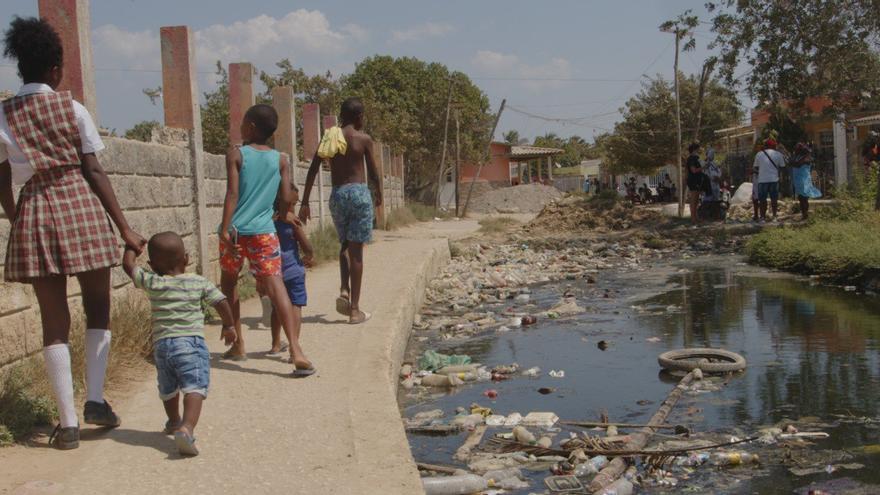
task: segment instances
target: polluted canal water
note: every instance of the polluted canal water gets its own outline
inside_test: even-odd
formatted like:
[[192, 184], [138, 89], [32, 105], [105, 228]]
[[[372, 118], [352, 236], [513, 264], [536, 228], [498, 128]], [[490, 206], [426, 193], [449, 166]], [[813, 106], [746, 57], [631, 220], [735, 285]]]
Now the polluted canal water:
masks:
[[[571, 316], [543, 315], [532, 325], [513, 328], [495, 326], [460, 338], [438, 329], [415, 329], [408, 351], [408, 361], [415, 364], [426, 349], [447, 355], [466, 355], [487, 369], [517, 363], [520, 369], [502, 381], [468, 381], [449, 388], [423, 387], [401, 388], [400, 401], [405, 418], [433, 415], [431, 425], [448, 425], [473, 412], [507, 417], [513, 413], [552, 412], [562, 420], [646, 424], [680, 377], [661, 372], [656, 357], [664, 351], [694, 347], [723, 348], [743, 355], [749, 364], [745, 372], [704, 380], [702, 388], [685, 392], [666, 424], [686, 426], [692, 437], [673, 436], [674, 430], [659, 430], [647, 447], [654, 450], [763, 436], [762, 440], [672, 457], [655, 470], [640, 464], [636, 493], [880, 493], [880, 321], [880, 298], [812, 284], [809, 280], [765, 272], [728, 257], [699, 258], [637, 272], [604, 271], [592, 280], [559, 281], [536, 285], [500, 301], [471, 308], [476, 312], [542, 314], [559, 302], [561, 295], [573, 296], [584, 311]], [[464, 426], [461, 432], [443, 435], [407, 434], [415, 461], [462, 469], [473, 475], [467, 460], [454, 457], [475, 426], [459, 420]], [[521, 463], [523, 483], [508, 486], [504, 493], [554, 493], [544, 484], [555, 464]], [[528, 434], [556, 449], [575, 433], [604, 437], [611, 432], [566, 425], [561, 420], [548, 428], [528, 428]], [[487, 427], [482, 446], [498, 435], [519, 434], [502, 425]], [[620, 427], [620, 435], [638, 431]]]

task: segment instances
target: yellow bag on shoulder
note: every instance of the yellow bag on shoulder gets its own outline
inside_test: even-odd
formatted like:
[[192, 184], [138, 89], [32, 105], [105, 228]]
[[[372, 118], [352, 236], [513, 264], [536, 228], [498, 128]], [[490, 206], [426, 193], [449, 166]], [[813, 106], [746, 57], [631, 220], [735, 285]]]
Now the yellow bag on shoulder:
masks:
[[347, 144], [341, 128], [337, 126], [334, 126], [326, 130], [319, 145], [317, 153], [320, 158], [329, 159], [339, 154], [344, 155], [347, 150]]

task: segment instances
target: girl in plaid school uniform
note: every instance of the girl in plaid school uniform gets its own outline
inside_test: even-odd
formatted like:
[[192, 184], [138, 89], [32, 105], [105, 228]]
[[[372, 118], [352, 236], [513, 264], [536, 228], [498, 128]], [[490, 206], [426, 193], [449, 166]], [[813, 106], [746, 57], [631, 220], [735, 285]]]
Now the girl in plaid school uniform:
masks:
[[[16, 96], [3, 102], [0, 111], [0, 203], [11, 225], [5, 260], [5, 281], [31, 283], [40, 307], [46, 368], [56, 399], [61, 421], [49, 441], [59, 449], [74, 449], [79, 445], [79, 424], [74, 404], [69, 347], [70, 316], [67, 300], [67, 276], [76, 276], [80, 285], [87, 326], [85, 341], [87, 397], [83, 415], [85, 423], [113, 427], [120, 425], [120, 420], [103, 397], [104, 378], [110, 346], [110, 268], [118, 262], [119, 245], [110, 223], [112, 218], [125, 244], [141, 252], [146, 241], [131, 229], [122, 213], [110, 183], [95, 154], [104, 147], [88, 111], [67, 92], [54, 92], [61, 80], [63, 55], [60, 39], [48, 22], [34, 18], [14, 18], [5, 34], [5, 55], [16, 60], [24, 84]], [[23, 184], [16, 204], [13, 194], [12, 182]]]

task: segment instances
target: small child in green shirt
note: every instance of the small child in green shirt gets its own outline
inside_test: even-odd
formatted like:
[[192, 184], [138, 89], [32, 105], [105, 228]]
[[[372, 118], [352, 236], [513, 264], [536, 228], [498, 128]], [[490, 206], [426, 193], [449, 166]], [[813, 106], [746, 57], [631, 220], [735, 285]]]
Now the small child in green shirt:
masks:
[[[152, 315], [152, 336], [159, 391], [168, 418], [164, 432], [173, 435], [180, 454], [192, 456], [198, 455], [193, 432], [199, 418], [203, 401], [207, 396], [210, 379], [210, 357], [204, 337], [204, 317], [202, 302], [215, 307], [223, 322], [221, 337], [227, 345], [232, 345], [236, 338], [231, 309], [224, 295], [208, 280], [198, 275], [184, 272], [189, 261], [182, 239], [175, 232], [163, 232], [153, 236], [148, 243], [149, 264], [153, 272], [144, 270], [136, 264], [137, 253], [127, 246], [123, 259], [123, 268], [133, 281], [134, 286], [145, 290], [150, 300]], [[183, 396], [183, 417], [181, 418], [179, 407], [181, 392]]]

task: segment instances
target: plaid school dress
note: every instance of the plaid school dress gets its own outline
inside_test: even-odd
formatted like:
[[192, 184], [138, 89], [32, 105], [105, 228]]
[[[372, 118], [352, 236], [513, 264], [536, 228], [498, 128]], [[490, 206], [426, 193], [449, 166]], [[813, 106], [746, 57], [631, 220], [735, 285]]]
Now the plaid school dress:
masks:
[[81, 172], [80, 137], [70, 92], [23, 94], [3, 102], [3, 112], [15, 140], [35, 171], [34, 175], [21, 189], [17, 205], [16, 216], [11, 228], [5, 259], [5, 279], [9, 281], [26, 282], [32, 279], [53, 275], [70, 275], [116, 265], [118, 258], [118, 243], [104, 208]]

